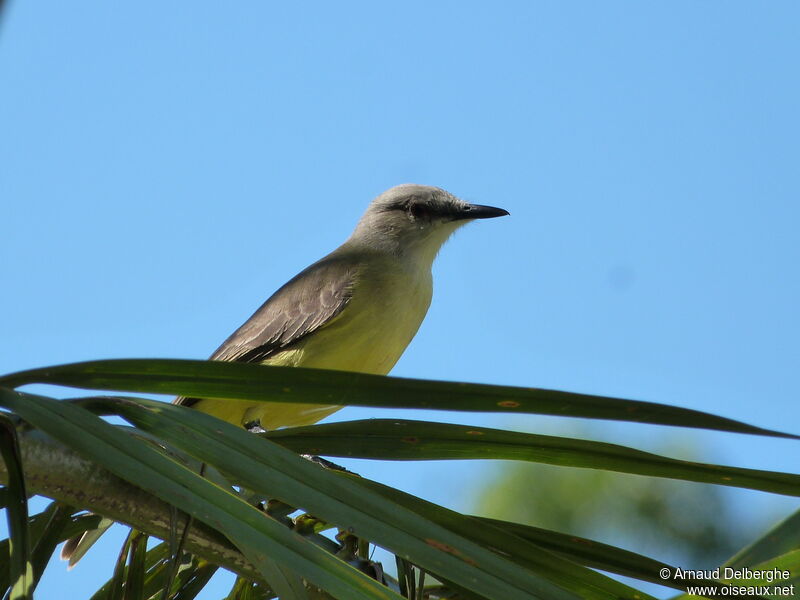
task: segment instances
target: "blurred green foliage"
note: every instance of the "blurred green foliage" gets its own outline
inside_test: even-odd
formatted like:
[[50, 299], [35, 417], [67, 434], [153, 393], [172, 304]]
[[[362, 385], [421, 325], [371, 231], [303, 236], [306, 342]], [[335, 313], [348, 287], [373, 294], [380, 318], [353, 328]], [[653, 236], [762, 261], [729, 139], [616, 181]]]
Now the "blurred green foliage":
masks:
[[[754, 538], [779, 516], [771, 513], [746, 520], [738, 518], [731, 506], [731, 491], [717, 486], [588, 469], [554, 467], [543, 463], [503, 463], [495, 478], [484, 486], [477, 503], [476, 513], [483, 515], [565, 532], [615, 545], [665, 561], [700, 568], [717, 566]], [[667, 438], [651, 451], [688, 460], [700, 460], [708, 452], [700, 452], [675, 436]], [[588, 431], [571, 429], [553, 432], [558, 435], [589, 439]]]

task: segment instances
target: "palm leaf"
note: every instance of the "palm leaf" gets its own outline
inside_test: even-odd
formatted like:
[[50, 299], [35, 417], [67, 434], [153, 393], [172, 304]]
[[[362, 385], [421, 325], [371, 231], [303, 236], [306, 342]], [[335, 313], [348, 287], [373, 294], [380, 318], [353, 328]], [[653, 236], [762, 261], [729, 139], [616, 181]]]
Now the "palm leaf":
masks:
[[529, 461], [564, 466], [610, 470], [620, 472], [746, 488], [793, 496], [800, 496], [800, 476], [794, 474], [714, 465], [674, 459], [614, 444], [546, 435], [530, 434], [471, 426], [393, 419], [373, 419], [351, 422], [342, 422], [266, 432], [260, 435], [298, 453], [343, 457], [388, 460], [504, 459]]
[[6, 506], [8, 525], [10, 534], [9, 545], [9, 561], [6, 563], [10, 585], [10, 600], [26, 600], [32, 597], [32, 593], [35, 586], [31, 554], [30, 532], [28, 526], [27, 495], [21, 460], [21, 454], [18, 442], [16, 429], [11, 419], [4, 415], [0, 415], [0, 452], [8, 474]]
[[[787, 438], [795, 436], [688, 409], [644, 402], [538, 389], [391, 378], [350, 373], [203, 361], [121, 360], [84, 363], [21, 372], [0, 379], [0, 403], [35, 429], [23, 429], [12, 419], [7, 434], [33, 448], [59, 443], [115, 476], [166, 502], [164, 510], [192, 516], [203, 536], [218, 531], [242, 554], [236, 572], [256, 574], [262, 579], [238, 578], [230, 598], [269, 598], [274, 594], [262, 584], [268, 580], [283, 599], [350, 598], [450, 597], [454, 598], [647, 600], [647, 594], [593, 571], [592, 567], [678, 588], [687, 582], [657, 579], [656, 569], [673, 567], [619, 548], [547, 530], [464, 515], [369, 480], [325, 468], [297, 456], [297, 452], [387, 460], [412, 460], [501, 458], [607, 470], [749, 488], [774, 493], [800, 496], [800, 478], [793, 474], [682, 461], [609, 443], [420, 421], [372, 420], [289, 429], [257, 436], [194, 410], [145, 399], [101, 397], [65, 402], [6, 389], [32, 383], [46, 383], [91, 389], [272, 401], [511, 413], [532, 413], [672, 425]], [[121, 593], [138, 598], [194, 598], [217, 568], [214, 564], [196, 557], [180, 563], [175, 578], [169, 577], [175, 558], [166, 543], [146, 552], [143, 534], [136, 533], [123, 550], [115, 575], [98, 593], [98, 598], [113, 598]], [[66, 504], [56, 503], [32, 519], [15, 517], [16, 526], [31, 529], [34, 575], [59, 541], [96, 527], [100, 517], [78, 515]], [[366, 556], [367, 540], [396, 554], [399, 578], [387, 586], [354, 568]], [[797, 525], [791, 519], [772, 535], [786, 544], [766, 558], [764, 543], [756, 543], [739, 558], [795, 565], [796, 557], [786, 546]], [[7, 459], [1, 501], [11, 508], [24, 481]], [[340, 545], [316, 532], [333, 525], [348, 531]], [[138, 521], [141, 532], [174, 539], [161, 525]], [[119, 414], [134, 427], [110, 425], [100, 415]], [[359, 557], [341, 554], [355, 534]], [[314, 515], [294, 520], [288, 517], [297, 507]], [[250, 504], [272, 498], [267, 513]], [[0, 545], [0, 556], [11, 556], [8, 543]], [[425, 573], [439, 581], [425, 586]], [[121, 495], [135, 488], [118, 485]], [[48, 487], [37, 477], [36, 490]]]
[[218, 398], [360, 406], [468, 411], [473, 412], [526, 413], [680, 426], [776, 437], [800, 439], [797, 435], [765, 429], [699, 411], [654, 403], [543, 389], [433, 381], [294, 367], [278, 367], [234, 362], [212, 361], [128, 359], [77, 363], [20, 372], [0, 378], [0, 386], [15, 387], [33, 383], [47, 383], [77, 388]]

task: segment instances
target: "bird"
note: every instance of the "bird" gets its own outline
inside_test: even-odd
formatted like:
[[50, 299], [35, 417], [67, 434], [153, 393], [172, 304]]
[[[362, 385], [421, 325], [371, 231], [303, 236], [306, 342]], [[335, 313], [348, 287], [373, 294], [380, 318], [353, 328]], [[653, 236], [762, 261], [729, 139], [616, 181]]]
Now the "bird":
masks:
[[[458, 228], [471, 221], [510, 215], [505, 209], [468, 203], [441, 188], [416, 184], [402, 184], [389, 189], [373, 199], [348, 239], [339, 247], [302, 271], [281, 287], [211, 355], [210, 360], [243, 362], [270, 365], [340, 370], [382, 375], [389, 374], [417, 332], [430, 306], [433, 291], [432, 264], [442, 246]], [[251, 430], [268, 430], [313, 424], [343, 407], [335, 405], [248, 401], [244, 400], [179, 397], [173, 403], [190, 407]]]

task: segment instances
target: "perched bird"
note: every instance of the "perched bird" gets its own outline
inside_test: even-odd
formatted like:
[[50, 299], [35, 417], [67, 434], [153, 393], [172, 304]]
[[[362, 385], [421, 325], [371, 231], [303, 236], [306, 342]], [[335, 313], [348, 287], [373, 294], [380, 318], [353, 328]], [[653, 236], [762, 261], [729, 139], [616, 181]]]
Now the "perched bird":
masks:
[[[249, 362], [269, 365], [294, 366], [386, 374], [392, 369], [416, 333], [429, 308], [432, 295], [432, 264], [441, 247], [457, 228], [473, 220], [509, 215], [504, 209], [466, 203], [443, 189], [415, 184], [406, 184], [391, 188], [372, 201], [350, 237], [340, 247], [302, 271], [279, 289], [211, 355], [212, 360]], [[193, 407], [239, 426], [269, 429], [312, 424], [338, 410], [341, 406], [180, 397], [174, 403]]]

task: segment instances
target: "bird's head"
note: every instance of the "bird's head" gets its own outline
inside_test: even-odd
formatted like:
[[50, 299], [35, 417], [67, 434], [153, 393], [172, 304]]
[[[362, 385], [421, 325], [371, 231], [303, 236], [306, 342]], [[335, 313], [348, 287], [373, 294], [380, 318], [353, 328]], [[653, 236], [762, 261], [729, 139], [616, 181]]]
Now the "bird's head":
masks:
[[440, 188], [414, 184], [404, 184], [389, 189], [374, 199], [358, 223], [350, 241], [397, 254], [416, 254], [422, 259], [428, 259], [432, 262], [441, 247], [457, 228], [473, 220], [509, 215], [506, 210], [488, 206], [470, 204]]

